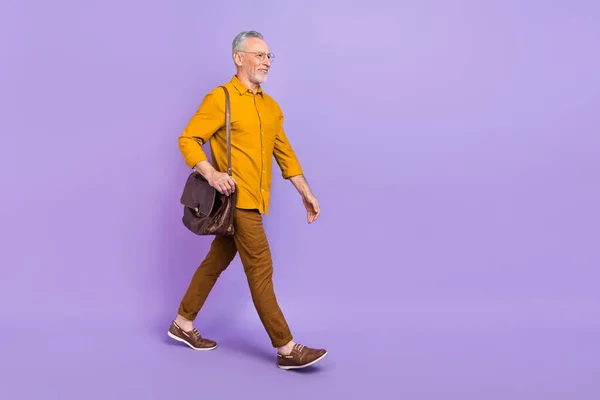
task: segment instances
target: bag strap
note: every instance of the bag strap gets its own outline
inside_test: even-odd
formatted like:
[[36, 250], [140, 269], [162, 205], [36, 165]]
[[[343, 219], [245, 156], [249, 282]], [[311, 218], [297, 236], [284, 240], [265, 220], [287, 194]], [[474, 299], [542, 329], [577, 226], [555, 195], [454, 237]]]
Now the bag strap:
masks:
[[230, 98], [228, 90], [225, 86], [219, 86], [224, 90], [225, 94], [226, 104], [226, 126], [227, 148], [227, 172], [230, 177], [232, 175], [231, 158], [231, 125]]

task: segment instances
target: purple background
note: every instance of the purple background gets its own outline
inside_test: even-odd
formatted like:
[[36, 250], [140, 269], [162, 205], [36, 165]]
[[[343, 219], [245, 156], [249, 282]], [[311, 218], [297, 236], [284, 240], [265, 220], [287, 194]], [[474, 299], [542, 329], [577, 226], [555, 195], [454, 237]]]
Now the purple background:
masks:
[[[372, 1], [354, 5], [341, 1], [226, 1], [3, 1], [0, 7], [0, 78], [2, 202], [0, 209], [2, 240], [0, 290], [0, 399], [235, 398], [310, 398], [503, 399], [598, 399], [600, 394], [599, 189], [600, 156], [599, 10], [597, 1]], [[177, 148], [177, 138], [207, 91], [231, 78], [230, 44], [236, 33], [248, 29], [261, 30], [277, 57], [265, 89], [278, 100], [286, 116], [286, 129], [322, 208], [322, 218], [310, 227], [296, 190], [275, 171], [272, 210], [265, 223], [274, 254], [276, 292], [298, 342], [329, 349], [330, 355], [307, 375], [275, 369], [274, 352], [256, 314], [238, 257], [218, 282], [197, 322], [201, 331], [221, 344], [216, 352], [199, 353], [170, 342], [165, 333], [192, 274], [206, 252], [211, 239], [193, 236], [182, 226], [179, 196], [188, 171]]]

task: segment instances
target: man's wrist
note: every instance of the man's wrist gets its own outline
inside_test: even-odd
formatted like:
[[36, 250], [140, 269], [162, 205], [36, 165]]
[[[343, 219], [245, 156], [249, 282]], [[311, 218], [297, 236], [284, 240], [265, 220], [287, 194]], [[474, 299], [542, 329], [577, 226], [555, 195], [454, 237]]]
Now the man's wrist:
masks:
[[312, 194], [310, 188], [306, 179], [304, 175], [300, 174], [292, 177], [290, 179], [302, 198], [306, 198], [311, 196]]
[[204, 160], [195, 165], [194, 169], [199, 173], [206, 179], [209, 180], [212, 174], [216, 171], [208, 161]]

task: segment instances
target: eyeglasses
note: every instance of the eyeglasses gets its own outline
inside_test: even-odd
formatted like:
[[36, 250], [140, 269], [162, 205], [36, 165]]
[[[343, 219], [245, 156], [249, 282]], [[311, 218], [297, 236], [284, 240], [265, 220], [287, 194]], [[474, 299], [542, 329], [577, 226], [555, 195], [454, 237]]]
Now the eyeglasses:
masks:
[[264, 61], [266, 57], [267, 59], [268, 57], [269, 61], [273, 62], [275, 58], [275, 56], [273, 53], [255, 52], [239, 51], [239, 52], [252, 54], [256, 56], [259, 60], [260, 61]]

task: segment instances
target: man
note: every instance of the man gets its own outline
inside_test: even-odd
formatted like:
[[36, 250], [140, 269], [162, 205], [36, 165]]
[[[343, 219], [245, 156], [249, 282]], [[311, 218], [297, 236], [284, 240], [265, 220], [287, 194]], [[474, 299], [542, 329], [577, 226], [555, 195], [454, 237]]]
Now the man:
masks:
[[[253, 301], [261, 321], [277, 353], [277, 366], [284, 369], [302, 368], [321, 360], [328, 353], [323, 349], [313, 349], [295, 342], [275, 296], [272, 277], [273, 269], [269, 244], [262, 224], [262, 214], [268, 214], [273, 155], [281, 170], [284, 179], [289, 179], [300, 194], [307, 213], [308, 224], [314, 222], [320, 214], [319, 204], [308, 186], [299, 163], [283, 129], [283, 114], [276, 101], [262, 91], [261, 85], [267, 78], [273, 57], [261, 33], [250, 31], [238, 34], [233, 42], [232, 55], [237, 72], [225, 86], [230, 93], [231, 113], [231, 147], [232, 177], [226, 173], [227, 160], [225, 125], [225, 94], [222, 88], [216, 88], [206, 95], [197, 111], [179, 138], [179, 148], [187, 165], [195, 169], [206, 178], [210, 185], [223, 194], [230, 195], [237, 190], [236, 209], [234, 215], [234, 236], [216, 236], [205, 259], [197, 269], [180, 304], [177, 317], [172, 323], [168, 335], [196, 350], [211, 350], [216, 348], [216, 342], [201, 336], [193, 323], [219, 276], [239, 253], [248, 281]], [[201, 146], [210, 139], [213, 166], [209, 163]]]

